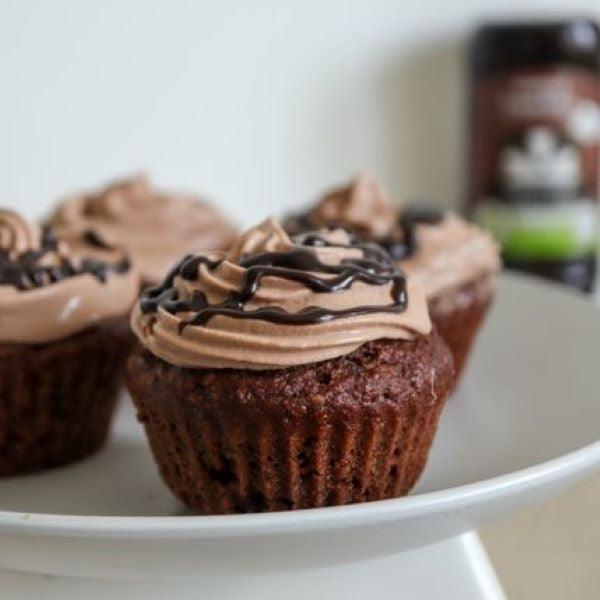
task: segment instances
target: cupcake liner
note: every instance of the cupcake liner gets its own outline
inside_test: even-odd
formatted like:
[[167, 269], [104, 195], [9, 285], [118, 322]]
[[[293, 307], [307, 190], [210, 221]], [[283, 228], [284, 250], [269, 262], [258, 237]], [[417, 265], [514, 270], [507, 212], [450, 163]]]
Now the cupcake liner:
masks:
[[[139, 349], [129, 361], [128, 384], [163, 479], [176, 496], [194, 511], [206, 514], [286, 510], [369, 501], [393, 497], [407, 493], [416, 482], [424, 467], [447, 391], [452, 381], [451, 357], [443, 342], [436, 336], [437, 352], [445, 361], [435, 382], [416, 377], [419, 398], [375, 395], [371, 398], [341, 398], [316, 394], [304, 399], [301, 410], [293, 406], [288, 397], [272, 396], [257, 403], [249, 402], [244, 390], [232, 390], [231, 382], [224, 386], [226, 395], [218, 399], [203, 386], [194, 371], [171, 366]], [[138, 377], [138, 370], [149, 364], [148, 376]], [[184, 390], [191, 392], [187, 397], [178, 395]]]
[[94, 453], [105, 442], [122, 377], [123, 363], [132, 342], [122, 323], [100, 326], [58, 342], [42, 345], [0, 344], [0, 476], [29, 472], [72, 462]]
[[450, 293], [445, 296], [430, 303], [430, 314], [432, 322], [448, 346], [453, 356], [456, 374], [456, 384], [457, 386], [466, 365], [478, 333], [492, 304], [494, 295], [494, 289], [492, 281], [486, 281], [470, 284]]

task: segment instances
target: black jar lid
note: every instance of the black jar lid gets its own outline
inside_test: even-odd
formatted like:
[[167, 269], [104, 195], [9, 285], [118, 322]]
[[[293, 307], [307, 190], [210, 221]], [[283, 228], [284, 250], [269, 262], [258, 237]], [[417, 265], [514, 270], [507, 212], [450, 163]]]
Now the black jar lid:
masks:
[[567, 65], [578, 67], [600, 73], [600, 29], [597, 22], [591, 19], [580, 18], [561, 21], [529, 21], [489, 23], [478, 28], [473, 39], [471, 50], [471, 65], [475, 75], [487, 75], [510, 71], [516, 68]]

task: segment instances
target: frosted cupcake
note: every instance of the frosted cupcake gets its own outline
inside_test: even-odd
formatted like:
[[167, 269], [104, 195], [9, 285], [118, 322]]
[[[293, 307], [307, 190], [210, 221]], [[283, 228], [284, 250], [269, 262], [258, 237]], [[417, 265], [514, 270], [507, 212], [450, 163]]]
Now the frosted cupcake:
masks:
[[406, 280], [384, 251], [374, 245], [353, 243], [345, 231], [312, 233], [293, 240], [271, 219], [245, 233], [229, 252], [189, 256], [177, 265], [161, 285], [144, 292], [132, 315], [132, 326], [141, 342], [128, 361], [127, 382], [162, 476], [168, 486], [187, 506], [201, 513], [219, 513], [284, 510], [376, 500], [406, 494], [424, 469], [440, 413], [453, 380], [452, 358], [443, 340], [431, 328], [424, 292], [419, 283]]
[[58, 232], [87, 234], [89, 238], [121, 246], [128, 252], [135, 267], [139, 270], [144, 286], [158, 283], [181, 256], [187, 253], [204, 250], [223, 250], [229, 248], [236, 235], [235, 228], [211, 205], [193, 196], [155, 190], [146, 176], [138, 176], [128, 180], [114, 183], [98, 191], [76, 195], [63, 201], [56, 209], [48, 223]]
[[139, 278], [122, 252], [112, 249], [99, 250], [90, 254], [72, 237], [70, 245], [9, 210], [0, 210], [0, 475], [16, 474], [65, 464], [85, 457], [99, 449], [106, 438], [122, 376], [123, 361], [131, 346], [131, 337], [127, 327], [129, 313], [139, 289]]
[[491, 236], [482, 229], [453, 214], [416, 206], [412, 207], [397, 206], [380, 183], [370, 174], [362, 173], [348, 185], [331, 191], [305, 213], [290, 217], [284, 222], [284, 228], [292, 234], [320, 227], [340, 226], [354, 232], [362, 239], [374, 241], [383, 246], [406, 273], [425, 287], [432, 321], [452, 351], [458, 377], [463, 370], [478, 331], [493, 300], [500, 263], [498, 246]]

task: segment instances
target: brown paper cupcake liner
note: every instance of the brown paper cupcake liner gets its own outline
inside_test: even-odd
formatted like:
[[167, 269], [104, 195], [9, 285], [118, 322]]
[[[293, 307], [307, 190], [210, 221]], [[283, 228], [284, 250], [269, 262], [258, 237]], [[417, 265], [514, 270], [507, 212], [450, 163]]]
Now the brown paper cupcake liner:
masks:
[[[276, 372], [243, 374], [204, 372], [174, 367], [139, 349], [129, 361], [128, 383], [162, 477], [174, 494], [193, 510], [207, 514], [285, 510], [377, 500], [407, 494], [424, 468], [447, 392], [453, 380], [451, 357], [442, 340], [435, 335], [423, 341], [412, 343], [381, 341], [367, 344], [348, 356], [315, 365], [291, 370], [281, 378]], [[302, 399], [276, 393], [289, 388], [291, 396], [302, 387], [307, 391]], [[404, 345], [411, 357], [399, 360]], [[389, 379], [403, 377], [403, 383]]]
[[433, 300], [430, 304], [430, 314], [432, 322], [448, 346], [453, 355], [456, 374], [456, 386], [463, 373], [474, 345], [477, 335], [493, 302], [494, 292], [493, 280], [486, 280], [464, 286], [442, 298]]
[[101, 447], [106, 438], [122, 378], [124, 360], [130, 348], [131, 338], [124, 321], [99, 326], [61, 341], [42, 345], [0, 344], [0, 475], [4, 476], [34, 471], [69, 463], [90, 455]]

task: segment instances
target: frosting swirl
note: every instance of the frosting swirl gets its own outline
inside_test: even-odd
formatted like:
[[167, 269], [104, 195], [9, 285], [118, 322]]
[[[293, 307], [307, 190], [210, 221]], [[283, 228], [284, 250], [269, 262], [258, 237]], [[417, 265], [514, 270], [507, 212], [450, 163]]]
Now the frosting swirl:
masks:
[[42, 239], [40, 228], [23, 219], [18, 215], [11, 211], [2, 211], [0, 214], [0, 248], [10, 259], [14, 259], [27, 252], [39, 251]]
[[199, 368], [274, 369], [321, 361], [349, 353], [367, 341], [380, 338], [409, 339], [429, 332], [431, 327], [423, 290], [418, 284], [406, 280], [383, 250], [372, 244], [354, 244], [345, 231], [310, 233], [291, 240], [276, 221], [269, 219], [243, 235], [227, 254], [204, 254], [186, 257], [169, 275], [161, 285], [145, 291], [132, 316], [132, 327], [142, 343], [150, 352], [175, 365]]
[[399, 262], [409, 276], [420, 282], [424, 287], [428, 298], [437, 298], [446, 291], [455, 289], [485, 277], [490, 278], [500, 270], [501, 262], [497, 243], [489, 233], [475, 225], [468, 222], [453, 214], [447, 213], [439, 223], [434, 225], [424, 223], [417, 226], [416, 235], [418, 250]]
[[133, 303], [139, 286], [139, 280], [124, 254], [114, 249], [105, 248], [83, 254], [81, 250], [86, 245], [73, 238], [72, 245], [64, 240], [58, 240], [49, 229], [43, 229], [11, 211], [0, 209], [0, 343], [44, 343], [58, 340], [83, 330], [102, 320], [126, 314]]
[[323, 227], [334, 226], [350, 228], [361, 236], [370, 239], [376, 239], [383, 238], [391, 233], [397, 219], [397, 210], [387, 192], [372, 174], [365, 172], [361, 172], [350, 185], [335, 189], [326, 194], [323, 198], [309, 213], [309, 219], [313, 227]]
[[93, 231], [109, 242], [117, 244], [126, 249], [145, 282], [157, 283], [184, 253], [206, 250], [223, 250], [228, 248], [235, 238], [235, 230], [213, 206], [191, 196], [161, 192], [154, 189], [146, 176], [140, 175], [129, 180], [114, 183], [95, 193], [78, 195], [65, 200], [57, 208], [50, 221], [51, 225], [59, 232], [78, 232]]
[[328, 193], [311, 209], [303, 215], [290, 218], [285, 224], [288, 231], [294, 233], [320, 226], [343, 226], [356, 233], [361, 237], [381, 244], [406, 272], [424, 285], [428, 298], [434, 298], [448, 290], [473, 282], [481, 277], [495, 274], [500, 268], [499, 250], [497, 244], [489, 233], [453, 214], [415, 206], [396, 207], [385, 189], [370, 174], [361, 173], [348, 185]]

